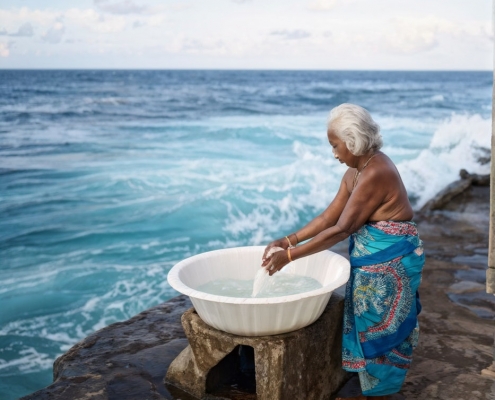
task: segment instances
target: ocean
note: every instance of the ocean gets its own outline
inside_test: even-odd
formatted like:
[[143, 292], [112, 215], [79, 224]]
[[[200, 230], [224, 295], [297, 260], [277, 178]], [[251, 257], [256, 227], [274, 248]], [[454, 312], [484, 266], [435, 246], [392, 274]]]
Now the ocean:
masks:
[[52, 383], [52, 361], [85, 336], [112, 323], [126, 319], [177, 294], [166, 282], [167, 271], [177, 262], [194, 254], [221, 248], [246, 245], [263, 245], [300, 227], [325, 208], [337, 190], [345, 167], [334, 159], [326, 137], [326, 122], [329, 109], [345, 101], [365, 106], [381, 126], [385, 152], [395, 161], [416, 210], [447, 184], [457, 179], [461, 167], [472, 173], [487, 173], [491, 133], [492, 72], [304, 71], [220, 71], [0, 70], [0, 399], [15, 399]]

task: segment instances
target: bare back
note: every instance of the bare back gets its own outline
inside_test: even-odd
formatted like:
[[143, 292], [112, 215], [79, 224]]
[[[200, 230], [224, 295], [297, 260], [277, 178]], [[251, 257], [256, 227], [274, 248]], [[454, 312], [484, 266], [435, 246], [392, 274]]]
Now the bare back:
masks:
[[411, 220], [414, 214], [408, 198], [407, 193], [399, 173], [396, 167], [389, 157], [383, 153], [379, 152], [369, 163], [365, 169], [358, 175], [356, 180], [356, 169], [350, 167], [343, 178], [349, 193], [349, 197], [348, 202], [352, 202], [354, 197], [361, 197], [367, 194], [371, 194], [374, 199], [380, 199], [376, 208], [371, 211], [367, 221], [378, 221], [389, 220], [400, 221]]

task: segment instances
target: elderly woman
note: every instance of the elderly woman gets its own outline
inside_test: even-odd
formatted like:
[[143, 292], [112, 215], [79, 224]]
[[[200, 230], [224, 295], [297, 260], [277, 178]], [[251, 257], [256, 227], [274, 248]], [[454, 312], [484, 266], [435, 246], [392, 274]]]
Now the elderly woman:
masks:
[[[421, 308], [417, 292], [424, 263], [423, 248], [413, 219], [413, 211], [401, 178], [393, 162], [381, 151], [382, 141], [378, 126], [364, 108], [350, 104], [343, 104], [330, 111], [327, 135], [335, 158], [349, 167], [344, 175], [338, 192], [333, 200], [323, 212], [299, 230], [271, 243], [266, 247], [262, 263], [273, 274], [292, 261], [329, 248], [350, 236], [350, 252], [351, 275], [346, 287], [342, 355], [344, 369], [358, 373], [363, 395], [355, 399], [384, 399], [400, 390], [411, 362], [412, 352], [417, 343], [419, 331], [417, 317]], [[275, 246], [285, 249], [268, 256], [269, 249]]]

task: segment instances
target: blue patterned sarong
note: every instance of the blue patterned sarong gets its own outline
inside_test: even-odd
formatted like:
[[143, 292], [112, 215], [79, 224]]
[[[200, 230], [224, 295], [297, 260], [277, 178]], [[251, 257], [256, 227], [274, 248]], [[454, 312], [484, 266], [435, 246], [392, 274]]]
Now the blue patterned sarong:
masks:
[[417, 344], [419, 333], [417, 316], [421, 309], [417, 290], [420, 283], [424, 259], [422, 242], [419, 238], [415, 223], [411, 222], [380, 221], [366, 224], [350, 237], [350, 250], [351, 274], [346, 287], [344, 318], [343, 351], [343, 368], [349, 371], [358, 372], [362, 391], [365, 396], [376, 396], [392, 394], [399, 391], [404, 381], [412, 359], [412, 352]]

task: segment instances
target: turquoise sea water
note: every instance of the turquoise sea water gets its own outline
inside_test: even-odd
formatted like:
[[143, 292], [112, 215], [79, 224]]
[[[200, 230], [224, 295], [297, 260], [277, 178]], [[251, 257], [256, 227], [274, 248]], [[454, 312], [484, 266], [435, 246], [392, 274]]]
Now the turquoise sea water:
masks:
[[328, 204], [337, 189], [345, 167], [334, 160], [324, 130], [329, 109], [343, 102], [353, 102], [368, 108], [381, 126], [385, 144], [384, 150], [397, 164], [416, 208], [448, 183], [456, 179], [460, 168], [485, 174], [490, 166], [479, 161], [490, 146], [492, 72], [182, 71], [1, 71], [0, 75], [0, 399], [14, 399], [51, 383], [53, 360], [86, 335], [113, 322], [120, 321], [176, 295], [166, 282], [167, 271], [179, 260], [204, 251], [242, 245], [260, 245], [293, 230], [308, 221]]

